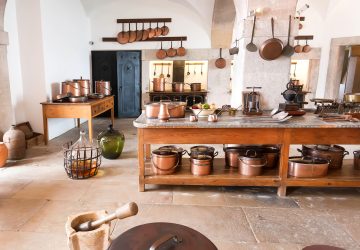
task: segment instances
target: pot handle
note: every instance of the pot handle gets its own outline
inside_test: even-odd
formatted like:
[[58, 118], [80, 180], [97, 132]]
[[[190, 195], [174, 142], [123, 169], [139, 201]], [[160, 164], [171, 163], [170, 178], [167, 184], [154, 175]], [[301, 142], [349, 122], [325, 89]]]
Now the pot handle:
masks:
[[[246, 151], [245, 156], [249, 156], [252, 157], [250, 156], [256, 157], [257, 155], [256, 150], [250, 149]], [[255, 153], [253, 154], [255, 155], [250, 155], [251, 152]]]
[[297, 151], [301, 153], [303, 157], [303, 151], [302, 150], [298, 148]]
[[[345, 150], [343, 156], [343, 157], [350, 154], [349, 153], [349, 152]], [[355, 152], [354, 151], [354, 153], [355, 153]]]
[[214, 156], [215, 158], [218, 154], [218, 151], [214, 152]]
[[172, 244], [180, 244], [182, 242], [182, 238], [177, 236], [178, 235], [169, 234], [167, 234], [163, 236], [155, 241], [151, 246], [149, 250], [156, 250], [160, 249], [161, 246], [166, 243], [170, 241], [171, 241]]
[[189, 153], [185, 150], [184, 149], [181, 153], [181, 155], [186, 155], [184, 154]]
[[189, 157], [191, 154], [191, 153], [186, 150], [182, 151], [188, 154]]
[[180, 159], [181, 158], [177, 155], [179, 154], [176, 154], [177, 162], [174, 167], [173, 167], [169, 169], [162, 169], [157, 166], [154, 162], [153, 159], [153, 155], [151, 156], [151, 160], [154, 167], [159, 170], [164, 171], [166, 171], [174, 169], [177, 167], [178, 167]]
[[244, 165], [256, 167], [261, 167], [266, 166], [268, 162], [267, 161], [265, 158], [264, 164], [257, 164], [259, 165], [249, 164], [245, 163], [240, 157], [239, 159]]

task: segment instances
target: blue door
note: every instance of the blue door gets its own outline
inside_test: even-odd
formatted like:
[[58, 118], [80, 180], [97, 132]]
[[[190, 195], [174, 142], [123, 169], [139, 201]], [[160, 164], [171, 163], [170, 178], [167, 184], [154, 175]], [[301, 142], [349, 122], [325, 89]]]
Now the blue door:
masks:
[[118, 112], [117, 116], [123, 118], [134, 117], [138, 117], [141, 113], [141, 72], [141, 51], [117, 51], [117, 62], [118, 82], [117, 86], [118, 98]]

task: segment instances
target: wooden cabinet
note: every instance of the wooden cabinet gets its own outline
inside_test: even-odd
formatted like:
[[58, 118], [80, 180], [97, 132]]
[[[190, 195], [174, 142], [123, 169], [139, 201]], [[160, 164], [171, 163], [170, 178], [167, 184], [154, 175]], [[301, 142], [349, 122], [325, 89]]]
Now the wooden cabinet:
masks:
[[[295, 186], [332, 187], [360, 187], [360, 170], [354, 170], [352, 166], [346, 165], [340, 170], [330, 170], [328, 176], [321, 178], [296, 178], [288, 176], [288, 167], [289, 149], [291, 144], [360, 144], [360, 124], [325, 125], [321, 122], [315, 122], [311, 116], [305, 123], [300, 117], [288, 123], [279, 125], [258, 123], [248, 124], [241, 122], [241, 118], [229, 118], [229, 122], [223, 121], [212, 125], [205, 121], [194, 125], [188, 122], [188, 117], [177, 121], [161, 124], [155, 122], [146, 124], [146, 119], [143, 115], [133, 123], [138, 128], [138, 152], [139, 174], [139, 191], [145, 191], [145, 184], [184, 185], [233, 186], [272, 186], [278, 188], [278, 196], [286, 196], [286, 187]], [[170, 175], [154, 175], [150, 168], [150, 144], [203, 144], [207, 145], [218, 144], [281, 144], [281, 150], [280, 165], [278, 170], [267, 170], [263, 175], [254, 177], [242, 176], [236, 171], [226, 169], [224, 159], [215, 159], [213, 175], [199, 177], [193, 176], [190, 172], [188, 159], [184, 159], [180, 172]]]

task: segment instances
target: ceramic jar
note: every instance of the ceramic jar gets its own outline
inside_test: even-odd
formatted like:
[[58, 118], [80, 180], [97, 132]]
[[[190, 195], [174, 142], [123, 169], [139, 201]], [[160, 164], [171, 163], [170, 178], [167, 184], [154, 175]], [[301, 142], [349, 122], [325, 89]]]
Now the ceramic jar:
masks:
[[26, 146], [25, 134], [20, 130], [18, 128], [17, 130], [13, 124], [12, 127], [5, 133], [3, 137], [3, 141], [5, 144], [8, 150], [8, 159], [11, 160], [19, 160], [25, 158]]
[[3, 167], [6, 163], [8, 156], [8, 150], [6, 146], [3, 142], [0, 142], [0, 167]]
[[97, 139], [98, 139], [99, 147], [101, 148], [103, 157], [107, 159], [117, 159], [121, 154], [124, 146], [125, 138], [124, 134], [123, 133], [113, 129], [112, 125], [109, 125], [107, 131], [101, 132], [99, 135]]

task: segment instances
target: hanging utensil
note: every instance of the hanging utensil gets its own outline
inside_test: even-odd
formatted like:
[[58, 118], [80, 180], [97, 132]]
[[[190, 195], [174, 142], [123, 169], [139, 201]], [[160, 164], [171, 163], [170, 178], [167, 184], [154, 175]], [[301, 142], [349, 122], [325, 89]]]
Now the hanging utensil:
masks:
[[159, 28], [159, 24], [157, 22], [157, 27], [155, 29], [155, 37], [157, 37], [161, 35], [162, 35], [162, 30], [163, 29]]
[[297, 53], [301, 53], [302, 51], [302, 47], [299, 43], [299, 40], [297, 40], [297, 44], [294, 48], [294, 51]]
[[124, 44], [128, 43], [129, 39], [129, 35], [127, 31], [126, 33], [124, 30], [124, 23], [122, 23], [122, 31], [118, 33], [117, 40], [120, 44]]
[[215, 64], [216, 67], [220, 69], [225, 68], [226, 64], [226, 60], [223, 58], [222, 57], [222, 48], [220, 48], [220, 58], [216, 59]]
[[254, 19], [253, 24], [252, 34], [250, 43], [246, 45], [246, 49], [251, 52], [255, 52], [257, 51], [257, 47], [253, 42], [255, 27], [256, 19], [256, 15], [254, 15]]
[[190, 75], [189, 66], [190, 66], [188, 62], [188, 70], [187, 75], [189, 76]]
[[161, 65], [161, 71], [160, 78], [164, 78], [163, 69], [163, 62]]
[[163, 50], [162, 45], [162, 41], [161, 44], [161, 49], [156, 52], [156, 56], [158, 59], [162, 59], [166, 58], [167, 53], [165, 52], [167, 51]]
[[263, 43], [259, 52], [261, 57], [265, 60], [269, 61], [274, 60], [280, 57], [282, 53], [283, 48], [283, 44], [281, 40], [274, 37], [274, 18], [271, 18], [272, 38], [271, 38], [267, 40]]
[[164, 26], [161, 27], [162, 33], [163, 37], [164, 36], [168, 35], [169, 31], [168, 25], [167, 27], [164, 21]]
[[196, 65], [194, 65], [194, 75], [196, 75]]
[[149, 35], [148, 36], [149, 39], [153, 38], [155, 35], [155, 30], [151, 28], [151, 22], [149, 22], [149, 28], [147, 30]]
[[155, 64], [154, 72], [154, 76], [156, 76], [156, 69], [157, 65], [155, 63], [154, 66]]
[[167, 56], [171, 57], [175, 57], [177, 52], [176, 49], [175, 50], [172, 46], [172, 40], [171, 42], [171, 46], [167, 51]]
[[293, 55], [295, 51], [294, 50], [294, 46], [293, 48], [290, 44], [290, 40], [291, 26], [291, 18], [292, 18], [290, 14], [289, 19], [288, 36], [288, 40], [287, 44], [284, 48], [282, 52], [282, 53], [284, 56], [288, 56], [289, 57]]
[[167, 78], [170, 78], [171, 76], [169, 72], [170, 66], [170, 64], [168, 64], [168, 69]]
[[203, 65], [201, 63], [201, 75], [203, 75]]
[[144, 22], [142, 25], [142, 39], [141, 40], [143, 41], [148, 39], [149, 34], [148, 30], [144, 28]]
[[236, 39], [235, 42], [235, 47], [229, 49], [229, 54], [232, 55], [240, 53], [239, 52], [238, 41], [240, 40]]
[[132, 30], [131, 29], [131, 24], [129, 21], [129, 32], [128, 30], [129, 34], [129, 43], [131, 43], [135, 41], [136, 41], [136, 32]]
[[307, 53], [311, 51], [311, 48], [309, 44], [308, 46], [308, 40], [306, 40], [306, 45], [302, 48], [302, 52]]
[[138, 29], [138, 23], [136, 23], [136, 41], [141, 41], [142, 39], [142, 34], [143, 36], [142, 31], [141, 28], [139, 31]]
[[181, 39], [181, 45], [177, 50], [177, 55], [180, 56], [185, 56], [186, 54], [186, 49], [183, 47], [182, 42], [183, 42]]

